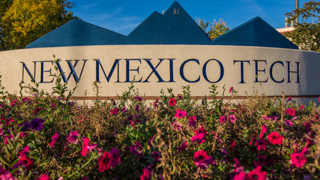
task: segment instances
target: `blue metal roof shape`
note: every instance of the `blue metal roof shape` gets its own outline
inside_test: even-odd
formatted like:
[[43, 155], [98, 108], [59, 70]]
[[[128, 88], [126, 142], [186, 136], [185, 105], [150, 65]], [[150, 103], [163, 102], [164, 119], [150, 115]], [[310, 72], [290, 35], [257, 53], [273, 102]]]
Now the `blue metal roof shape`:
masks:
[[197, 24], [179, 4], [178, 2], [174, 1], [174, 2], [163, 15], [155, 11], [149, 16], [127, 36], [123, 35], [101, 27], [76, 19], [69, 22], [52, 31], [26, 46], [26, 48], [52, 47], [71, 46], [102, 45], [146, 44], [176, 44], [199, 45], [222, 45], [245, 46], [251, 46], [274, 47], [281, 48], [298, 49], [298, 47], [296, 46], [267, 23], [259, 17], [254, 18], [217, 38], [212, 41]]

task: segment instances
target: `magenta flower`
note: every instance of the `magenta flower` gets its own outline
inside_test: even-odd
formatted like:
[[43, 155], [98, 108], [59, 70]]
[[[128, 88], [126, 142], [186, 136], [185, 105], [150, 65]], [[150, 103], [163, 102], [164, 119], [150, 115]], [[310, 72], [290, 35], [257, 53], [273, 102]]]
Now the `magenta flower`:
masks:
[[288, 126], [293, 126], [292, 122], [288, 120], [284, 122], [286, 123], [285, 124]]
[[246, 175], [245, 172], [241, 171], [239, 173], [234, 176], [233, 180], [245, 180], [246, 179]]
[[78, 139], [79, 135], [77, 132], [78, 131], [74, 131], [72, 132], [67, 136], [68, 144], [72, 144], [70, 143], [77, 144], [78, 143]]
[[173, 129], [175, 131], [180, 131], [181, 129], [181, 124], [177, 121], [176, 121], [172, 123]]
[[176, 102], [177, 101], [173, 98], [171, 98], [168, 103], [169, 103], [170, 106], [175, 106]]
[[29, 153], [29, 148], [30, 150], [29, 146], [25, 146], [22, 152], [19, 153], [19, 157], [21, 157], [25, 155], [27, 156]]
[[111, 155], [110, 153], [106, 151], [103, 155], [103, 156], [97, 159], [99, 166], [98, 171], [99, 169], [99, 172], [103, 173], [104, 171], [109, 170], [109, 169], [111, 162]]
[[263, 125], [261, 131], [261, 133], [259, 137], [262, 138], [263, 138], [263, 137], [265, 133], [266, 131], [267, 133], [267, 129], [265, 125]]
[[140, 101], [141, 103], [142, 99], [142, 98], [138, 96], [136, 96], [135, 99], [136, 101]]
[[256, 139], [257, 134], [254, 134], [254, 135], [249, 144], [249, 145], [253, 145], [251, 144], [255, 142], [255, 137]]
[[206, 135], [207, 133], [207, 132], [203, 127], [203, 125], [200, 125], [202, 126], [198, 129], [194, 130], [194, 132], [197, 136], [197, 134], [201, 134], [202, 133]]
[[234, 148], [236, 144], [236, 142], [234, 140], [231, 146], [230, 150], [231, 152]]
[[195, 152], [194, 155], [194, 160], [193, 160], [195, 165], [199, 168], [205, 170], [210, 166], [208, 165], [214, 165], [215, 163], [212, 159], [212, 157], [207, 154], [204, 150], [200, 150], [202, 151]]
[[257, 159], [258, 157], [257, 161], [254, 161], [255, 166], [267, 166], [272, 165], [274, 161], [273, 159], [268, 161], [267, 162], [267, 158], [265, 156], [261, 155], [257, 155]]
[[259, 151], [262, 150], [266, 150], [266, 145], [269, 143], [267, 141], [263, 139], [260, 139], [256, 141], [255, 145]]
[[186, 111], [182, 111], [181, 109], [177, 109], [175, 116], [176, 117], [180, 119], [181, 118], [186, 116]]
[[117, 115], [119, 113], [119, 109], [117, 108], [109, 110], [111, 111], [111, 115]]
[[43, 126], [44, 120], [37, 118], [36, 118], [32, 120], [31, 123], [30, 128], [37, 131], [41, 131], [43, 128]]
[[223, 156], [227, 157], [228, 153], [226, 149], [224, 148], [220, 148], [221, 152]]
[[220, 119], [220, 123], [222, 123], [226, 122], [226, 120], [225, 116], [221, 116]]
[[97, 143], [90, 145], [87, 146], [87, 150], [90, 152], [94, 150], [97, 146]]
[[243, 171], [243, 168], [240, 164], [239, 160], [237, 158], [233, 158], [235, 162], [234, 166], [235, 168], [233, 172], [237, 172], [236, 173]]
[[4, 144], [7, 145], [8, 144], [8, 140], [13, 140], [14, 137], [10, 134], [11, 135], [5, 136], [5, 139]]
[[301, 110], [304, 110], [305, 108], [304, 104], [303, 106], [302, 104], [300, 107]]
[[280, 145], [282, 144], [283, 136], [281, 136], [276, 132], [272, 132], [272, 133], [268, 135], [268, 139], [270, 143]]
[[13, 176], [10, 172], [10, 171], [3, 169], [0, 165], [0, 180], [19, 180]]
[[246, 175], [246, 180], [266, 180], [267, 175], [267, 171], [262, 172], [262, 167], [260, 166], [259, 165], [256, 169], [250, 172]]
[[189, 117], [189, 126], [191, 127], [195, 127], [196, 125], [196, 116], [191, 116], [193, 117]]
[[295, 116], [295, 110], [292, 108], [290, 108], [286, 110], [285, 113], [290, 115], [291, 116]]
[[55, 144], [58, 140], [59, 135], [56, 131], [55, 134], [55, 135], [51, 137], [52, 139], [52, 141], [50, 143], [51, 148], [53, 148], [54, 142]]
[[84, 137], [82, 148], [81, 154], [82, 156], [86, 156], [87, 146], [88, 146], [90, 141], [88, 137], [86, 137], [85, 139]]
[[206, 134], [202, 133], [198, 134], [197, 134], [192, 137], [192, 141], [194, 142], [195, 141], [200, 145], [204, 143], [206, 139]]
[[234, 116], [236, 115], [228, 115], [227, 118], [228, 120], [234, 123], [236, 123], [234, 122], [238, 119]]
[[153, 151], [151, 155], [151, 157], [155, 159], [155, 162], [160, 161], [159, 158], [160, 160], [160, 156], [159, 152], [155, 151]]
[[41, 177], [40, 177], [36, 180], [50, 180], [50, 177], [48, 175], [44, 174], [42, 174]]
[[307, 162], [307, 158], [303, 155], [305, 154], [301, 152], [299, 153], [300, 152], [295, 152], [289, 156], [291, 156], [291, 163], [295, 165], [295, 166], [299, 168], [303, 167], [303, 165]]
[[187, 147], [187, 142], [183, 143], [178, 149], [178, 153], [180, 153], [182, 151], [186, 151]]
[[229, 92], [230, 94], [233, 90], [233, 87], [230, 87]]
[[143, 173], [144, 174], [140, 175], [140, 180], [151, 180], [151, 177], [152, 171], [146, 168], [143, 169]]
[[114, 167], [119, 164], [121, 163], [121, 161], [120, 150], [119, 150], [115, 148], [113, 148], [113, 150], [112, 148], [110, 152], [111, 156], [111, 161], [110, 166]]
[[287, 101], [287, 102], [291, 100], [292, 97], [290, 96]]
[[154, 108], [158, 107], [157, 106], [157, 103], [159, 100], [160, 99], [156, 99], [156, 101], [154, 103]]
[[138, 141], [137, 140], [136, 145], [132, 146], [129, 147], [131, 153], [134, 154], [138, 155], [142, 154], [143, 147], [140, 145]]

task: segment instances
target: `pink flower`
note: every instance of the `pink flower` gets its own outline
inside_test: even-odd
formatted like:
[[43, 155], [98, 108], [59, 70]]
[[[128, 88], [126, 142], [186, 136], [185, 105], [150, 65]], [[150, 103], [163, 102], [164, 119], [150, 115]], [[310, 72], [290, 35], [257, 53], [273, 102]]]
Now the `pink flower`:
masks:
[[292, 122], [288, 120], [284, 122], [286, 123], [285, 124], [288, 126], [293, 126]]
[[13, 176], [9, 171], [4, 169], [0, 166], [0, 180], [19, 180]]
[[70, 143], [77, 144], [78, 143], [78, 139], [79, 135], [77, 132], [78, 131], [74, 131], [72, 132], [67, 136], [68, 144], [72, 144]]
[[117, 115], [119, 113], [119, 109], [117, 108], [109, 110], [111, 111], [111, 115]]
[[199, 134], [204, 133], [206, 136], [207, 132], [203, 127], [203, 125], [200, 125], [202, 126], [198, 129], [194, 130], [194, 132], [196, 135]]
[[215, 163], [212, 159], [212, 157], [207, 154], [204, 150], [200, 150], [202, 151], [195, 152], [194, 155], [194, 160], [193, 160], [195, 165], [199, 168], [205, 170], [210, 166], [208, 165], [214, 165]]
[[58, 140], [59, 134], [56, 132], [55, 131], [55, 135], [51, 137], [52, 139], [51, 143], [50, 144], [51, 148], [53, 148], [54, 142], [55, 144]]
[[302, 104], [300, 107], [301, 110], [304, 110], [305, 108], [304, 104], [303, 106]]
[[263, 125], [262, 128], [261, 133], [259, 137], [262, 138], [263, 138], [263, 137], [265, 133], [266, 131], [267, 133], [267, 129], [265, 125]]
[[256, 139], [257, 134], [254, 134], [254, 135], [249, 144], [250, 145], [252, 145], [253, 142], [255, 142], [255, 137]]
[[25, 146], [22, 152], [19, 153], [19, 157], [21, 157], [25, 155], [27, 156], [29, 153], [29, 148], [30, 150], [29, 146]]
[[272, 132], [272, 133], [268, 135], [268, 139], [270, 143], [280, 145], [282, 144], [283, 136], [281, 136], [276, 132]]
[[320, 97], [318, 99], [320, 104]]
[[192, 137], [192, 141], [194, 142], [195, 141], [200, 145], [204, 143], [206, 139], [206, 134], [202, 133], [198, 134], [197, 134]]
[[142, 100], [142, 98], [138, 96], [136, 96], [135, 99], [136, 100], [141, 102]]
[[144, 174], [140, 175], [140, 180], [151, 180], [151, 177], [152, 171], [146, 168], [143, 169], [143, 173]]
[[159, 152], [155, 151], [153, 153], [152, 151], [151, 157], [155, 159], [155, 162], [160, 161], [159, 158], [160, 160], [160, 156]]
[[290, 115], [291, 116], [295, 116], [295, 110], [292, 108], [290, 108], [286, 110], [285, 113]]
[[156, 99], [156, 101], [154, 103], [154, 108], [158, 107], [157, 106], [157, 103], [159, 100], [160, 99]]
[[173, 98], [171, 98], [168, 103], [169, 103], [170, 106], [175, 106], [176, 102], [177, 101]]
[[176, 117], [180, 119], [181, 118], [186, 116], [186, 111], [182, 111], [181, 109], [177, 109], [175, 116]]
[[41, 174], [43, 175], [36, 180], [50, 180], [50, 177], [48, 175], [44, 174]]
[[295, 165], [295, 166], [299, 168], [303, 166], [307, 161], [307, 159], [304, 155], [304, 153], [300, 152], [301, 153], [297, 152], [295, 152], [289, 156], [291, 156], [291, 163]]
[[287, 101], [287, 102], [291, 100], [292, 97], [290, 96]]
[[110, 166], [114, 167], [119, 164], [121, 163], [121, 161], [120, 150], [119, 150], [115, 148], [113, 148], [113, 150], [112, 148], [110, 152], [111, 156], [111, 161]]
[[182, 95], [180, 94], [177, 95], [179, 100], [180, 99], [182, 98]]
[[234, 180], [245, 180], [246, 178], [246, 174], [242, 171], [239, 172], [241, 173], [236, 174], [233, 179]]
[[186, 151], [187, 147], [187, 142], [183, 143], [178, 149], [178, 153], [180, 153], [182, 151]]
[[87, 146], [88, 146], [90, 141], [88, 137], [86, 137], [85, 139], [84, 137], [82, 148], [81, 154], [82, 156], [86, 156]]
[[231, 146], [230, 151], [232, 151], [236, 144], [236, 142], [234, 140]]
[[267, 174], [267, 172], [266, 171], [262, 172], [262, 167], [260, 166], [259, 165], [256, 169], [250, 172], [246, 175], [246, 180], [266, 180]]
[[196, 125], [196, 116], [191, 116], [193, 117], [189, 117], [189, 126], [191, 127], [195, 127]]
[[89, 152], [94, 150], [97, 146], [97, 143], [90, 145], [87, 146], [87, 149]]
[[11, 134], [7, 136], [5, 136], [5, 139], [4, 144], [7, 145], [8, 143], [8, 139], [11, 140], [13, 140], [13, 136]]
[[225, 116], [221, 116], [220, 119], [220, 123], [222, 123], [226, 122], [226, 120]]
[[177, 121], [176, 121], [172, 123], [173, 129], [175, 131], [180, 131], [181, 129], [181, 124]]
[[230, 94], [233, 90], [233, 87], [230, 87], [229, 92]]
[[98, 170], [102, 173], [107, 170], [109, 170], [109, 169], [111, 162], [111, 154], [110, 154], [106, 151], [103, 155], [103, 156], [97, 159], [99, 166]]
[[24, 166], [27, 171], [28, 169], [28, 171], [32, 169], [33, 164], [33, 160], [27, 157], [27, 155], [22, 155], [24, 156], [21, 156], [18, 162], [19, 163], [17, 163], [11, 168], [13, 169], [20, 168], [18, 167]]
[[11, 104], [11, 106], [14, 106], [16, 104], [17, 100], [14, 100]]
[[263, 139], [260, 139], [256, 141], [255, 145], [259, 151], [262, 150], [266, 150], [266, 145], [269, 143]]
[[234, 123], [236, 123], [234, 122], [238, 119], [234, 116], [236, 115], [228, 115], [227, 118], [228, 120]]
[[137, 140], [136, 145], [132, 146], [129, 147], [131, 153], [134, 154], [138, 155], [142, 154], [142, 150], [143, 148], [139, 143]]

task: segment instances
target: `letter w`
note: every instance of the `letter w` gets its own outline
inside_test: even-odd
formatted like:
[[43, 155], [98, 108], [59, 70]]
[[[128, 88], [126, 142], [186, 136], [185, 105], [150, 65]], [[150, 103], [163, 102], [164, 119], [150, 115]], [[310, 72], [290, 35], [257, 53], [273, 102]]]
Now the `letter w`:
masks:
[[74, 60], [76, 61], [74, 65], [72, 65], [71, 61], [73, 60], [66, 60], [68, 64], [70, 71], [71, 71], [67, 79], [65, 75], [65, 74], [60, 64], [60, 62], [57, 62], [57, 65], [59, 70], [62, 75], [62, 78], [65, 83], [69, 80], [71, 75], [73, 75], [75, 81], [78, 82], [82, 75], [85, 65], [87, 61], [88, 60], [84, 60], [83, 59], [84, 63], [82, 67], [82, 69], [80, 73], [80, 77], [78, 79], [78, 76], [74, 68], [75, 68], [77, 64], [80, 61], [78, 60]]

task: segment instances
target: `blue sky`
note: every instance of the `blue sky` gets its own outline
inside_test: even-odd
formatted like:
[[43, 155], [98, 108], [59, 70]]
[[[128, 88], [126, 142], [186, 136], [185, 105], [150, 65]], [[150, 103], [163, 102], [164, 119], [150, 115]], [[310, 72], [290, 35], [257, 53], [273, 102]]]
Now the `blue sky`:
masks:
[[[279, 28], [284, 27], [284, 14], [292, 11], [295, 7], [295, 0], [197, 0], [178, 0], [178, 2], [184, 9], [194, 20], [203, 19], [211, 22], [215, 19], [223, 18], [228, 27], [234, 28], [254, 17], [259, 16], [272, 26], [275, 28]], [[76, 8], [71, 9], [74, 13], [75, 16], [79, 16], [82, 20], [122, 34], [127, 35], [146, 18], [154, 11], [162, 12], [162, 11], [167, 9], [175, 1], [173, 0], [122, 0], [95, 0], [91, 1], [85, 0], [70, 0], [71, 2], [75, 2]], [[311, 0], [299, 0], [299, 7], [302, 7], [304, 3]]]

